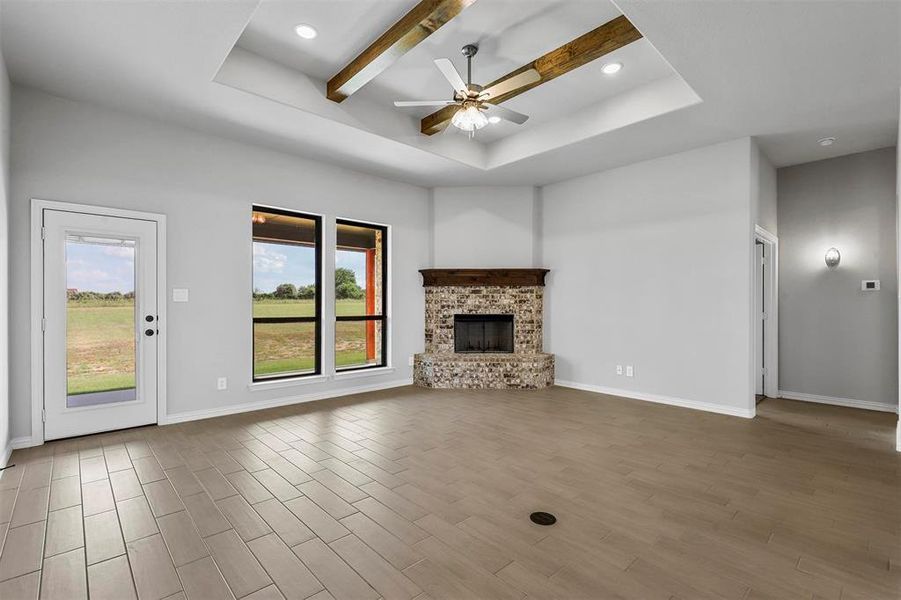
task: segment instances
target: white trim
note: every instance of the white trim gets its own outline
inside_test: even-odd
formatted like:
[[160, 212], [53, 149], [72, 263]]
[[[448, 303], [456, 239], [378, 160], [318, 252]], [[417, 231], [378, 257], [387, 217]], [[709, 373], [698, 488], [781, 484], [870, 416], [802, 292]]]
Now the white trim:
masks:
[[877, 411], [896, 413], [898, 409], [895, 405], [891, 404], [853, 399], [827, 396], [780, 390], [779, 397], [785, 399], [824, 404]]
[[262, 380], [253, 382], [248, 385], [248, 389], [253, 392], [287, 388], [327, 382], [330, 378], [328, 375], [312, 375], [308, 376], [303, 376], [280, 379], [275, 379], [270, 381]]
[[223, 407], [184, 412], [170, 415], [161, 421], [160, 425], [172, 424], [242, 413], [339, 397], [412, 385], [414, 381], [410, 378], [378, 384], [354, 387], [336, 390], [328, 390], [258, 402], [249, 402]]
[[157, 386], [157, 423], [161, 422], [167, 411], [166, 364], [167, 316], [166, 243], [166, 215], [94, 205], [31, 198], [31, 207], [30, 325], [31, 331], [31, 436], [13, 439], [10, 444], [27, 439], [29, 445], [20, 447], [36, 446], [44, 443], [43, 402], [43, 334], [41, 324], [43, 316], [43, 274], [42, 213], [44, 209], [152, 221], [157, 224], [157, 320], [158, 337]]
[[386, 367], [366, 368], [356, 370], [338, 371], [333, 375], [333, 380], [341, 380], [363, 378], [392, 373], [395, 371], [395, 367], [387, 366]]
[[763, 240], [768, 242], [772, 244], [778, 244], [778, 237], [764, 228], [759, 225], [755, 225], [755, 235]]
[[26, 436], [21, 436], [10, 440], [9, 447], [14, 450], [19, 449], [27, 448], [39, 445], [41, 444], [41, 442], [35, 443], [32, 437]]
[[[7, 446], [4, 450], [2, 461], [0, 461], [0, 466], [7, 467], [9, 459], [13, 450], [27, 448], [39, 445], [43, 442], [34, 443], [33, 438], [29, 436], [22, 436], [10, 440]], [[2, 476], [2, 472], [0, 472], [0, 476]]]
[[746, 408], [729, 406], [661, 395], [594, 385], [560, 380], [555, 380], [555, 385], [569, 388], [632, 399], [715, 413], [745, 418], [754, 418], [756, 413]]

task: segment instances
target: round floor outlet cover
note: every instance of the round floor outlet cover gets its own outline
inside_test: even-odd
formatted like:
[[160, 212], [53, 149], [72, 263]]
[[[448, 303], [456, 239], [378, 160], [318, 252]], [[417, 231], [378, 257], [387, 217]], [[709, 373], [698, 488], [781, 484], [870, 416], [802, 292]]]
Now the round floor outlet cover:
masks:
[[535, 512], [530, 515], [530, 520], [535, 523], [539, 525], [547, 526], [552, 525], [556, 522], [556, 518], [553, 514], [546, 512]]

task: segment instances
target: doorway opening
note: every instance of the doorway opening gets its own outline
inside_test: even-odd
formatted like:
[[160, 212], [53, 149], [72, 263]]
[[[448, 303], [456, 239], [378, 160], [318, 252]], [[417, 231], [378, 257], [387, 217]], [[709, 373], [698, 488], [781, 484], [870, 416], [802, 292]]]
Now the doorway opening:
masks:
[[754, 393], [758, 403], [766, 397], [775, 398], [779, 397], [778, 384], [778, 238], [758, 225], [755, 229], [754, 244], [754, 259], [753, 312], [754, 336], [753, 369]]

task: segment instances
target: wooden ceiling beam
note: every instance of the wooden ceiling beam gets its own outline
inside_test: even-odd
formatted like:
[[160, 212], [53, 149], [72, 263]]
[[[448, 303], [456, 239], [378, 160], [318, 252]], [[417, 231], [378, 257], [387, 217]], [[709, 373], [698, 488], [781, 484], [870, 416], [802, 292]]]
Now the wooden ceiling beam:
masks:
[[[643, 37], [626, 16], [622, 15], [484, 86], [489, 88], [530, 69], [536, 69], [541, 77], [538, 81], [489, 100], [493, 104], [501, 103], [601, 57]], [[443, 130], [459, 108], [456, 106], [447, 106], [423, 118], [421, 122], [421, 132], [426, 135], [432, 135]]]
[[327, 97], [336, 102], [341, 102], [361, 88], [410, 50], [477, 0], [422, 0], [358, 56], [346, 66], [327, 83]]

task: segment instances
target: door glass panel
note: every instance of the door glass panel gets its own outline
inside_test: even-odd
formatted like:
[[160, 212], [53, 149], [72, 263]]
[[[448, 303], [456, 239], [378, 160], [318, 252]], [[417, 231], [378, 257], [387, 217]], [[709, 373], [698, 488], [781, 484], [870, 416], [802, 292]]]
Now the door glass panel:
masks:
[[136, 400], [136, 379], [135, 240], [75, 235], [67, 235], [66, 242], [67, 335], [66, 340], [67, 372], [67, 408]]

